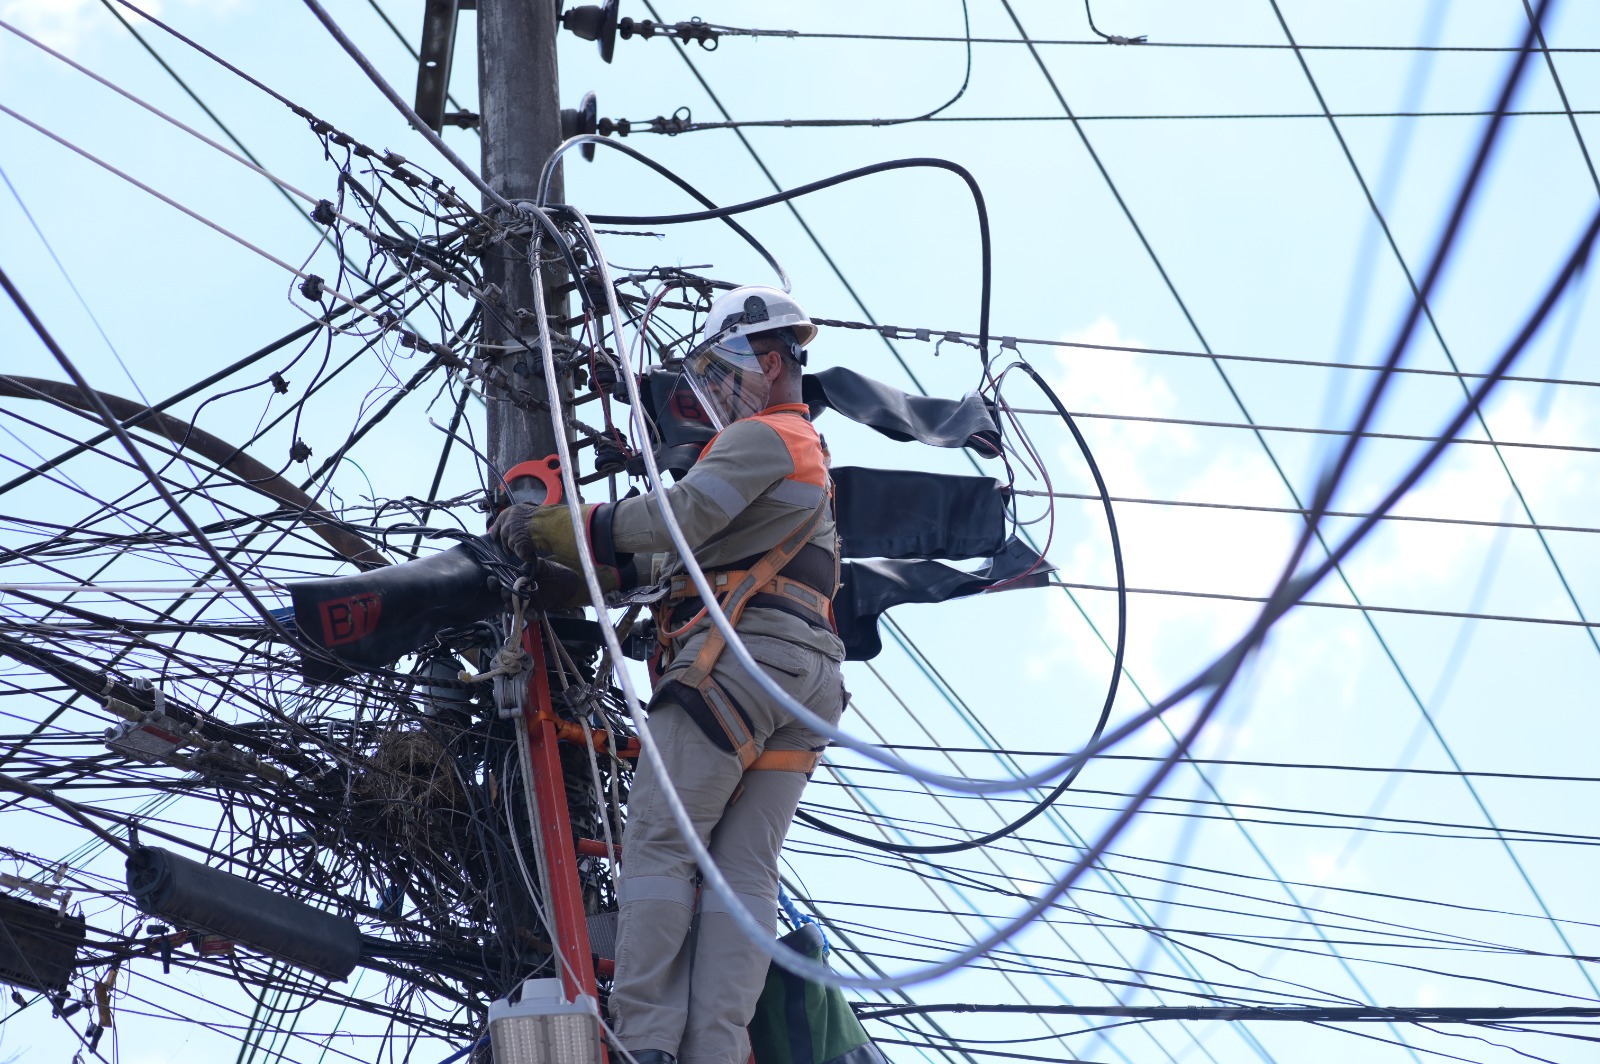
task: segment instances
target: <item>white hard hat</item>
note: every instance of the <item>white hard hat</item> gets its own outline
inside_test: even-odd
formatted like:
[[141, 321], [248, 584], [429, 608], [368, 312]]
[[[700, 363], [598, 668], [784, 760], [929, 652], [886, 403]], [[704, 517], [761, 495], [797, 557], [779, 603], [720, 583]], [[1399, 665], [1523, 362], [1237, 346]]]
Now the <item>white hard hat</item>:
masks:
[[721, 336], [751, 335], [787, 327], [793, 329], [797, 343], [802, 350], [816, 337], [817, 328], [792, 296], [777, 289], [765, 286], [743, 286], [724, 293], [715, 299], [707, 312], [702, 334], [702, 342]]

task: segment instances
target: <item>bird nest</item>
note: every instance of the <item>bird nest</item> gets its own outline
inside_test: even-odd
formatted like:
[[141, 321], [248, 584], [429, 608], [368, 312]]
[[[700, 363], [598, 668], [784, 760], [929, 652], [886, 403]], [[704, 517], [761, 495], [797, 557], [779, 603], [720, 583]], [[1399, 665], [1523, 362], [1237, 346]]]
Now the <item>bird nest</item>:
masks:
[[437, 842], [450, 833], [451, 816], [443, 815], [464, 805], [465, 797], [449, 752], [435, 737], [421, 730], [390, 731], [381, 736], [354, 779], [352, 789], [359, 802], [377, 814], [371, 826], [386, 834], [399, 835], [402, 842]]

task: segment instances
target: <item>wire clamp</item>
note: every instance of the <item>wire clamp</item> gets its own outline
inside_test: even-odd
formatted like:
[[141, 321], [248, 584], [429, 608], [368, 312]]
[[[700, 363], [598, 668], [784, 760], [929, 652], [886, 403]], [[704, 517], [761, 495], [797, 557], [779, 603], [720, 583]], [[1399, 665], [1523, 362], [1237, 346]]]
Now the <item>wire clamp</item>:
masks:
[[692, 113], [689, 107], [681, 106], [673, 112], [670, 118], [659, 115], [650, 121], [651, 132], [672, 136], [689, 130], [692, 125]]

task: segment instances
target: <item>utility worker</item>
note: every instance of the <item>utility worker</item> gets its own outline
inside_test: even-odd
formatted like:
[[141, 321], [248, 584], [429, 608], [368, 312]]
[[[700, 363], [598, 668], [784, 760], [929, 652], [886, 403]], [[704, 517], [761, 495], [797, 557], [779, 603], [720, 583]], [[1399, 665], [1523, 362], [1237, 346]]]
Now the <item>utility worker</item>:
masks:
[[[839, 668], [845, 652], [831, 621], [839, 558], [826, 451], [801, 400], [801, 371], [816, 328], [788, 294], [750, 285], [725, 293], [711, 304], [700, 342], [683, 361], [685, 379], [718, 432], [693, 467], [664, 493], [689, 544], [749, 652], [781, 689], [829, 722], [837, 722], [846, 699]], [[541, 556], [577, 568], [579, 549], [590, 551], [607, 588], [665, 581], [668, 595], [656, 606], [661, 655], [648, 726], [688, 815], [739, 899], [763, 926], [776, 930], [779, 853], [797, 803], [827, 739], [791, 717], [737, 662], [709, 618], [667, 531], [655, 494], [585, 508], [587, 543], [577, 545], [566, 506], [511, 507], [495, 526], [504, 544], [523, 557]], [[749, 1053], [746, 1031], [764, 982], [769, 958], [739, 929], [716, 893], [697, 890], [697, 866], [662, 796], [662, 782], [649, 759], [641, 759], [628, 804], [619, 890], [620, 922], [611, 1014], [619, 1040], [640, 1064], [745, 1064]]]

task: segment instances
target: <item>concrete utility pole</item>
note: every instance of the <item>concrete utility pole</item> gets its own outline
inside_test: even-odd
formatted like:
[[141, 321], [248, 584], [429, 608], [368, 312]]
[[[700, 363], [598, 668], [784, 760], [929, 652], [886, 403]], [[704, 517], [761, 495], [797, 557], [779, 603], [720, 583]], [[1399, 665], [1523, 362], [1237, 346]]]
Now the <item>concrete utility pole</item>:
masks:
[[[552, 0], [477, 0], [482, 174], [491, 186], [512, 202], [535, 199], [541, 166], [562, 139], [557, 67], [558, 4]], [[482, 261], [486, 280], [505, 293], [498, 317], [485, 316], [483, 340], [490, 345], [513, 345], [498, 362], [518, 388], [547, 401], [542, 368], [527, 349], [538, 350], [533, 290], [521, 240], [513, 248], [502, 243], [487, 250]], [[491, 387], [487, 413], [487, 453], [500, 475], [520, 462], [544, 458], [557, 450], [548, 415], [542, 410], [522, 410], [508, 401], [506, 389]], [[554, 333], [568, 302], [546, 289], [546, 298]], [[558, 168], [550, 191], [553, 202], [564, 200], [562, 173]], [[570, 384], [563, 382], [564, 393], [556, 400], [570, 399]], [[547, 284], [563, 280], [546, 269]]]

